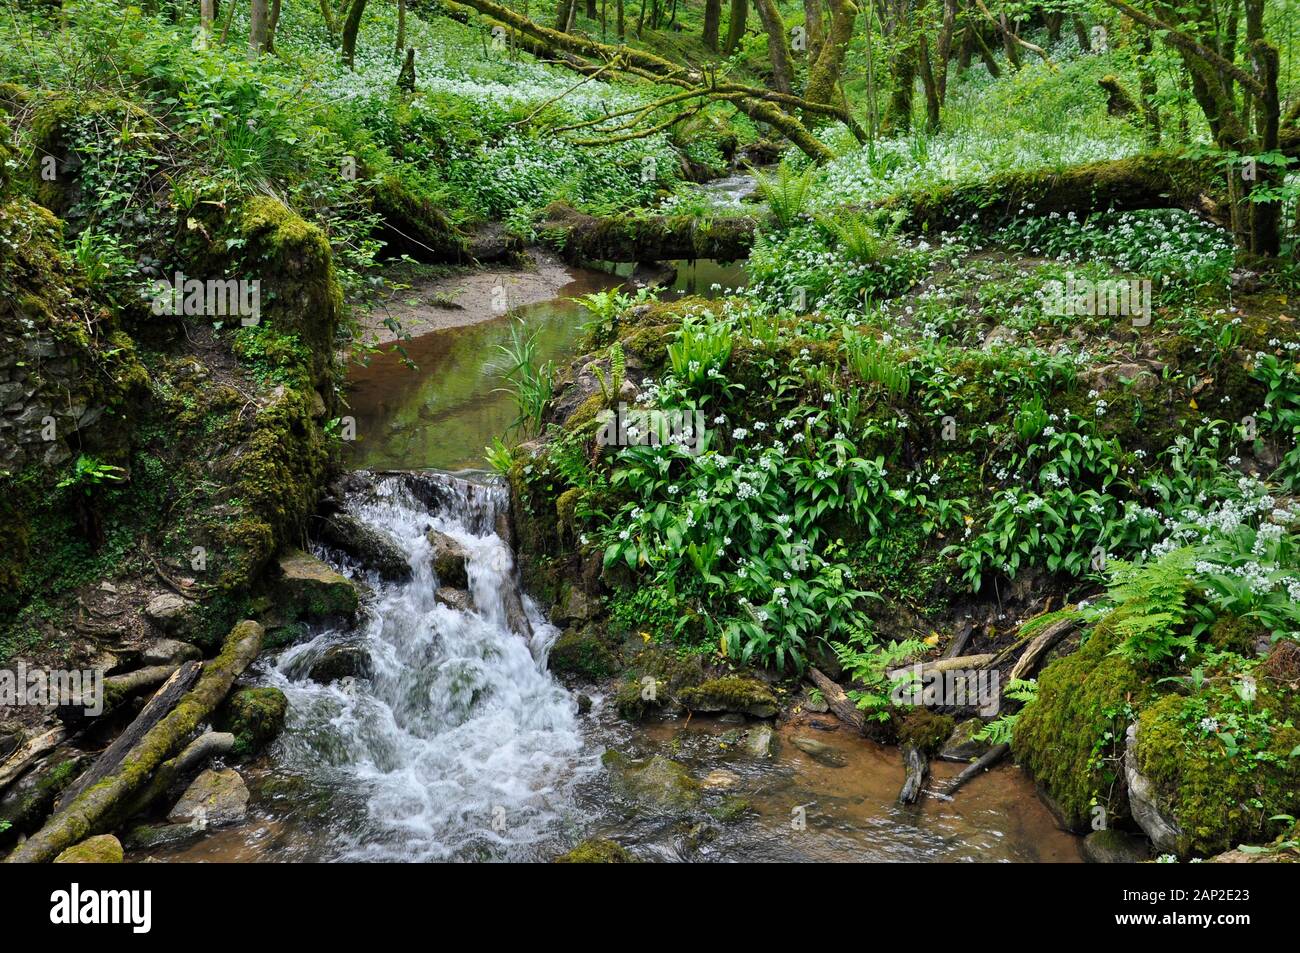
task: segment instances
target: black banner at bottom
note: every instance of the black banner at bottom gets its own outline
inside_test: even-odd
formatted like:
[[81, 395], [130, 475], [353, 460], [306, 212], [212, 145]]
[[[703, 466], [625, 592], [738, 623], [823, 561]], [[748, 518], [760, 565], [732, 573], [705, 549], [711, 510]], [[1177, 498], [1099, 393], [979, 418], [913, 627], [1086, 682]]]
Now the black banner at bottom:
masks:
[[[980, 923], [1010, 925], [1019, 933], [1040, 928], [1080, 938], [1131, 933], [1186, 935], [1193, 931], [1227, 939], [1260, 927], [1278, 929], [1293, 917], [1287, 898], [1296, 890], [1289, 872], [1279, 864], [999, 865], [852, 865], [832, 871], [826, 864], [781, 870], [719, 868], [708, 864], [670, 871], [657, 865], [623, 866], [617, 874], [575, 867], [395, 865], [175, 865], [150, 863], [112, 866], [56, 865], [33, 867], [0, 866], [0, 901], [8, 937], [45, 933], [77, 940], [101, 935], [129, 945], [221, 935], [224, 931], [291, 930], [297, 942], [318, 937], [336, 943], [426, 921], [432, 916], [509, 911], [488, 918], [494, 932], [512, 924], [521, 932], [589, 930], [606, 918], [613, 928], [646, 917], [677, 918], [688, 910], [712, 909], [727, 919], [730, 934], [759, 894], [771, 897], [771, 915], [783, 918], [811, 905], [833, 911], [870, 910], [872, 939], [896, 929], [900, 939], [939, 927], [962, 931]], [[568, 910], [577, 920], [563, 923]]]

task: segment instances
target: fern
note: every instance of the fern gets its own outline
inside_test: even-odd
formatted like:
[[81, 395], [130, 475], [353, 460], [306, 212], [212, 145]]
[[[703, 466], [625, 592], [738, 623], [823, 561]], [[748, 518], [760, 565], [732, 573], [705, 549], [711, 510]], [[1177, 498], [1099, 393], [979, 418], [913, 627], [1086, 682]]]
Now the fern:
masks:
[[610, 372], [608, 378], [601, 367], [595, 365], [592, 369], [600, 387], [604, 403], [609, 406], [621, 392], [625, 377], [625, 356], [620, 342], [615, 342], [609, 350]]
[[767, 202], [773, 218], [782, 229], [789, 229], [805, 214], [818, 172], [816, 166], [810, 166], [802, 172], [797, 172], [787, 162], [782, 162], [773, 175], [758, 174], [757, 179], [757, 189], [761, 197]]
[[[973, 737], [977, 740], [984, 741], [992, 745], [1009, 744], [1012, 740], [1015, 724], [1021, 712], [1020, 711], [1005, 714], [987, 724]], [[1007, 698], [1026, 704], [1034, 700], [1037, 696], [1038, 685], [1036, 679], [1012, 679], [1003, 694]]]
[[1108, 599], [1115, 607], [1111, 625], [1122, 640], [1115, 651], [1130, 660], [1157, 663], [1175, 654], [1195, 649], [1195, 639], [1192, 634], [1178, 631], [1189, 615], [1187, 596], [1192, 584], [1189, 578], [1195, 559], [1195, 549], [1184, 547], [1166, 554], [1155, 560], [1139, 564], [1114, 559], [1109, 565], [1110, 577]]

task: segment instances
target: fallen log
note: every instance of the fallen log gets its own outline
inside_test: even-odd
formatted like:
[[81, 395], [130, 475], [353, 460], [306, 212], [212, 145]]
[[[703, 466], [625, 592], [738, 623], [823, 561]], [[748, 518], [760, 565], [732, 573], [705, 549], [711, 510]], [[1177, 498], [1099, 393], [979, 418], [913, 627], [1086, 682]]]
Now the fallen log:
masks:
[[951, 797], [963, 786], [978, 775], [983, 773], [1001, 761], [1010, 751], [1009, 744], [1002, 743], [991, 749], [952, 779], [942, 792], [946, 796]]
[[1002, 173], [978, 182], [953, 184], [896, 196], [874, 207], [900, 213], [903, 228], [916, 232], [950, 229], [975, 218], [984, 226], [995, 226], [1015, 217], [1075, 214], [1080, 217], [1102, 212], [1166, 208], [1183, 208], [1223, 226], [1227, 212], [1222, 174], [1209, 158], [1192, 158], [1176, 152], [1151, 151], [1120, 160], [1094, 162], [1062, 169], [1033, 170]]
[[971, 655], [946, 657], [921, 663], [920, 671], [923, 674], [941, 673], [954, 670], [963, 669], [978, 670], [986, 667], [996, 658], [991, 652]]
[[1031, 678], [1047, 653], [1071, 632], [1075, 629], [1077, 622], [1072, 619], [1062, 619], [1046, 626], [1043, 631], [1033, 638], [1029, 645], [1009, 673], [1008, 680], [1021, 680]]
[[898, 800], [901, 804], [914, 804], [919, 800], [930, 772], [929, 758], [916, 745], [908, 744], [903, 746], [902, 753], [906, 775]]
[[586, 261], [660, 261], [682, 259], [715, 259], [731, 262], [748, 256], [761, 221], [751, 216], [727, 217], [705, 222], [694, 216], [591, 216], [557, 202], [546, 209], [546, 220], [539, 228], [540, 233], [555, 245], [567, 261], [574, 263]]
[[140, 739], [170, 712], [198, 677], [200, 663], [192, 661], [177, 668], [168, 678], [132, 722], [96, 760], [82, 776], [65, 790], [55, 805], [56, 813], [77, 798], [81, 793], [113, 772]]
[[840, 720], [860, 733], [865, 733], [865, 717], [840, 686], [814, 667], [810, 667], [808, 671], [809, 678], [825, 699], [830, 709]]
[[20, 777], [42, 756], [63, 742], [68, 737], [65, 727], [59, 726], [28, 740], [0, 764], [0, 793]]
[[162, 764], [144, 788], [114, 813], [117, 819], [125, 820], [146, 810], [153, 802], [164, 794], [176, 781], [211, 759], [228, 753], [234, 748], [235, 738], [233, 733], [208, 731], [193, 741], [177, 756]]
[[6, 858], [6, 863], [50, 861], [65, 849], [93, 834], [104, 832], [116, 809], [144, 787], [153, 773], [174, 753], [223, 700], [236, 679], [256, 657], [262, 645], [263, 627], [254, 621], [244, 621], [237, 624], [227, 636], [221, 652], [215, 659], [204, 663], [198, 681], [170, 712], [139, 738], [114, 771], [86, 789], [48, 820], [44, 826]]

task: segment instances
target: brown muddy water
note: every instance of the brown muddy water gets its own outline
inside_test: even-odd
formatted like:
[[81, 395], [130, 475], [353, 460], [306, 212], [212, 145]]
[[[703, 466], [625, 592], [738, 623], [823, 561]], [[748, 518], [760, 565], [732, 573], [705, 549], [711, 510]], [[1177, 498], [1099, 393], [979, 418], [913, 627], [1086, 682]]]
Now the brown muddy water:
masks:
[[[419, 370], [412, 370], [391, 350], [354, 372], [350, 407], [358, 422], [357, 468], [405, 470], [348, 501], [349, 510], [402, 546], [415, 575], [406, 583], [386, 583], [330, 553], [320, 553], [342, 572], [362, 579], [371, 590], [364, 617], [354, 630], [316, 629], [309, 640], [257, 662], [256, 681], [283, 689], [290, 703], [286, 730], [268, 753], [244, 771], [253, 795], [248, 822], [128, 856], [176, 861], [548, 861], [588, 837], [612, 838], [643, 860], [716, 862], [807, 861], [1077, 862], [1079, 839], [1060, 831], [1021, 771], [1006, 765], [971, 781], [951, 800], [940, 789], [962, 766], [937, 762], [920, 805], [905, 807], [895, 801], [904, 777], [900, 754], [848, 732], [829, 714], [798, 713], [779, 727], [772, 757], [757, 757], [742, 743], [750, 723], [738, 717], [672, 718], [633, 725], [616, 714], [612, 700], [587, 685], [571, 691], [549, 675], [544, 658], [558, 632], [526, 598], [534, 635], [524, 640], [505, 624], [501, 593], [516, 577], [511, 553], [492, 528], [507, 499], [503, 485], [485, 474], [450, 477], [444, 471], [483, 467], [481, 448], [507, 430], [515, 411], [500, 387], [497, 346], [509, 338], [509, 322], [518, 316], [539, 333], [540, 357], [558, 362], [571, 357], [586, 313], [566, 298], [612, 286], [621, 279], [602, 272], [576, 270], [556, 301], [529, 305], [503, 318], [429, 333], [404, 346]], [[431, 524], [466, 547], [474, 608], [460, 611], [439, 603], [425, 531]], [[363, 644], [372, 663], [368, 676], [320, 686], [305, 675], [313, 660], [337, 643]], [[704, 262], [679, 269], [673, 292], [709, 294], [713, 284], [733, 288], [744, 276], [738, 269]], [[679, 789], [649, 769], [668, 764], [688, 780]], [[578, 696], [590, 693], [590, 710], [580, 710]]]

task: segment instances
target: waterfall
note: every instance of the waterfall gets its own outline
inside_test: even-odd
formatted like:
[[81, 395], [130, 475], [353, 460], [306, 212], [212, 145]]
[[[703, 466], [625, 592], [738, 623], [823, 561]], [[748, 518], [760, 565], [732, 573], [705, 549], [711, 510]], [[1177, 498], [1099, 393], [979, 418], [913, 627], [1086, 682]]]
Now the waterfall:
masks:
[[[594, 755], [584, 751], [575, 702], [545, 669], [545, 655], [558, 633], [519, 590], [513, 554], [503, 537], [509, 495], [501, 481], [466, 479], [437, 473], [381, 475], [370, 490], [352, 493], [346, 504], [355, 517], [392, 538], [405, 553], [413, 574], [408, 582], [383, 582], [326, 553], [337, 567], [373, 588], [363, 619], [354, 631], [328, 630], [280, 654], [267, 678], [290, 698], [290, 724], [281, 743], [283, 768], [311, 777], [352, 802], [356, 816], [339, 825], [336, 858], [352, 860], [533, 859], [540, 844], [554, 839], [572, 803], [571, 787], [595, 768]], [[439, 602], [427, 529], [447, 534], [465, 549], [473, 609], [461, 610]], [[368, 676], [322, 685], [309, 680], [306, 673], [324, 651], [338, 644], [358, 645], [370, 656]], [[512, 598], [526, 616], [531, 640], [511, 630], [509, 610]]]

